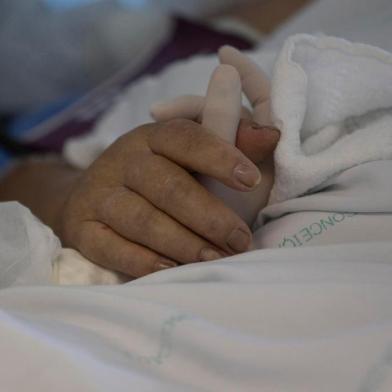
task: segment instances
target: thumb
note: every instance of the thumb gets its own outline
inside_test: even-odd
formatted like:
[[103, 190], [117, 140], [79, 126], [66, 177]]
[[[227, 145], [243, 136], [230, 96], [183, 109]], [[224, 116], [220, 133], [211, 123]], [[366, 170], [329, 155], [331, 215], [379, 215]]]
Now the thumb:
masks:
[[253, 163], [257, 164], [271, 157], [276, 147], [280, 137], [280, 132], [277, 128], [270, 126], [262, 126], [250, 120], [245, 119], [241, 119], [237, 132], [236, 147], [248, 157]]

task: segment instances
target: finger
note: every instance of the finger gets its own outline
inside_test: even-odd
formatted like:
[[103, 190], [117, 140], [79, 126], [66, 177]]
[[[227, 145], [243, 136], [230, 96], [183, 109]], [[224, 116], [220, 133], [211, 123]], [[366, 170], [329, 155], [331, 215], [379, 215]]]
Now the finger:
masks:
[[207, 129], [213, 130], [214, 134], [234, 145], [236, 140], [237, 127], [240, 119], [242, 98], [241, 83], [239, 75], [235, 68], [229, 65], [221, 65], [216, 68], [211, 77], [208, 88], [202, 115], [202, 125]]
[[241, 119], [245, 119], [250, 120], [252, 119], [252, 114], [251, 112], [247, 107], [243, 106], [241, 108]]
[[151, 129], [147, 136], [147, 142], [152, 152], [163, 156], [185, 168], [214, 178], [232, 188], [244, 191], [249, 191], [253, 189], [260, 183], [261, 179], [260, 173], [256, 166], [237, 149], [194, 122], [187, 120], [174, 120], [163, 124], [157, 128], [156, 123]]
[[156, 103], [150, 107], [150, 112], [151, 116], [157, 121], [166, 121], [171, 120], [177, 118], [184, 118], [197, 121], [200, 120], [205, 101], [204, 97], [195, 95], [185, 95], [161, 102]]
[[[101, 206], [100, 210], [97, 211], [98, 219], [110, 227], [116, 232], [133, 243], [141, 245], [170, 259], [182, 263], [187, 263], [213, 260], [223, 257], [225, 253], [219, 253], [218, 249], [171, 217], [161, 210], [157, 208], [149, 201], [139, 194], [130, 191], [124, 188], [124, 191], [112, 193]], [[153, 195], [156, 200], [157, 195]], [[174, 209], [177, 211], [178, 207]]]
[[219, 58], [222, 64], [229, 64], [235, 67], [240, 75], [242, 84], [243, 90], [250, 102], [254, 110], [253, 118], [258, 124], [272, 125], [270, 113], [270, 82], [262, 69], [249, 58], [233, 47], [227, 46], [223, 46], [219, 51]]
[[246, 120], [241, 120], [239, 126], [237, 134], [236, 145], [249, 159], [256, 164], [264, 161], [271, 157], [276, 147], [280, 137], [280, 133], [277, 128], [269, 126], [262, 126], [252, 121]]
[[97, 264], [133, 277], [139, 277], [161, 270], [173, 267], [177, 265], [174, 261], [166, 258], [147, 248], [135, 243], [130, 242], [119, 235], [108, 226], [100, 222], [94, 221], [87, 221], [82, 224], [80, 233], [79, 244], [79, 250], [85, 257]]
[[[248, 250], [251, 239], [251, 233], [246, 224], [230, 209], [226, 207], [224, 203], [212, 195], [185, 170], [162, 156], [154, 155], [148, 159], [140, 157], [138, 159], [144, 162], [140, 169], [133, 171], [131, 166], [125, 181], [129, 188], [141, 195], [159, 210], [163, 211], [180, 224], [217, 247], [231, 254]], [[161, 238], [167, 246], [171, 246], [168, 242], [173, 241], [173, 249], [170, 254], [168, 250], [159, 251], [177, 260], [180, 256], [174, 252], [177, 246], [186, 259], [181, 258], [181, 262], [186, 262], [189, 257], [194, 259], [203, 248], [207, 246], [207, 242], [201, 242], [176, 226], [160, 217], [154, 212], [154, 219], [159, 220], [163, 226], [167, 224], [172, 232], [177, 234], [170, 234], [170, 241], [167, 233], [155, 233], [156, 236]], [[155, 244], [154, 249], [161, 249]], [[150, 181], [145, 180], [150, 177]]]
[[[202, 113], [205, 103], [205, 97], [194, 95], [186, 95], [154, 104], [150, 109], [150, 113], [154, 120], [158, 122], [162, 122], [180, 118], [184, 118], [198, 122], [201, 122]], [[250, 110], [243, 106], [241, 108], [241, 118], [251, 119], [252, 115]]]
[[[229, 65], [221, 65], [216, 68], [211, 77], [209, 84], [202, 116], [202, 125], [206, 128], [212, 130], [215, 134], [235, 146], [238, 123], [239, 124], [242, 99], [241, 83], [239, 75], [235, 68]], [[210, 192], [225, 202], [227, 206], [231, 207], [234, 211], [238, 211], [237, 201], [244, 202], [242, 201], [250, 195], [229, 188], [213, 179], [209, 177], [201, 176], [198, 179]]]

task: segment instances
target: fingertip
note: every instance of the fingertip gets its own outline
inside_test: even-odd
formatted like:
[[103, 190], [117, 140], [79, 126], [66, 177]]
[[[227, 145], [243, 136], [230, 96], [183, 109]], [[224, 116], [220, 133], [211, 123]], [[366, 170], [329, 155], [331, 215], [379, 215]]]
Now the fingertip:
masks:
[[221, 46], [218, 50], [218, 56], [220, 60], [223, 55], [224, 57], [224, 55], [230, 46], [228, 45], [225, 45]]
[[211, 77], [208, 88], [207, 95], [207, 99], [211, 94], [215, 95], [217, 91], [224, 92], [224, 97], [227, 98], [226, 94], [239, 94], [241, 91], [241, 79], [239, 74], [237, 70], [234, 66], [227, 64], [221, 64], [216, 67]]
[[205, 103], [202, 112], [202, 125], [211, 130], [216, 135], [234, 145], [237, 128], [241, 113], [241, 103], [242, 97], [240, 76], [237, 70], [232, 65], [218, 65], [214, 71], [209, 83]]
[[231, 58], [239, 53], [240, 53], [237, 49], [232, 46], [228, 45], [223, 45], [218, 51], [218, 56], [221, 63], [224, 64], [227, 62], [229, 62]]
[[236, 68], [233, 66], [229, 64], [221, 64], [217, 66], [217, 67], [214, 71], [213, 76], [220, 75], [224, 77], [230, 78], [233, 79], [238, 79], [239, 82], [240, 80], [240, 76]]
[[258, 163], [263, 161], [267, 158], [271, 156], [276, 148], [280, 138], [280, 132], [276, 127], [260, 125], [252, 121], [246, 120], [241, 120], [237, 135], [236, 146], [254, 163]]
[[277, 144], [280, 138], [280, 133], [279, 129], [271, 125], [261, 125], [253, 121], [252, 121], [250, 125], [249, 126], [252, 130], [257, 131], [268, 137], [269, 140], [275, 144]]
[[164, 102], [156, 102], [151, 105], [149, 111], [152, 118], [157, 121], [161, 121], [160, 120], [167, 107], [167, 104]]
[[242, 188], [243, 191], [251, 191], [255, 189], [261, 182], [262, 178], [261, 179], [261, 174], [258, 168], [252, 163], [243, 163], [245, 162], [239, 164], [234, 168], [233, 172], [233, 176], [238, 185]]
[[175, 267], [179, 266], [178, 265], [177, 263], [171, 260], [161, 257], [155, 264], [153, 270], [153, 272], [158, 271], [169, 269]]

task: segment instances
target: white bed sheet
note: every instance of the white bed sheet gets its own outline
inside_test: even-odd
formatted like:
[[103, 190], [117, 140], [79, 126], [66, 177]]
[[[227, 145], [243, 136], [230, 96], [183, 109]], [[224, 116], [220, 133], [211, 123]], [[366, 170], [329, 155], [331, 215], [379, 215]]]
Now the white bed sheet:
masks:
[[335, 246], [257, 251], [221, 261], [192, 265], [157, 273], [121, 286], [76, 288], [42, 287], [11, 288], [0, 291], [0, 333], [2, 364], [0, 368], [1, 390], [12, 391], [167, 391], [390, 391], [392, 387], [392, 244], [391, 243], [349, 244]]

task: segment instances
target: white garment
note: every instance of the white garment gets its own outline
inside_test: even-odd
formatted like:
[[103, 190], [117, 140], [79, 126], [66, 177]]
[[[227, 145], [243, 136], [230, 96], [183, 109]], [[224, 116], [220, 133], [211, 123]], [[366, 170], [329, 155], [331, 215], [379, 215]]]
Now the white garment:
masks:
[[282, 134], [275, 153], [275, 181], [270, 198], [272, 202], [283, 201], [311, 191], [331, 177], [347, 169], [362, 163], [382, 159], [392, 159], [392, 55], [377, 48], [330, 37], [315, 37], [307, 35], [298, 35], [288, 39], [278, 56], [273, 73], [271, 97], [272, 114], [276, 125]]
[[45, 284], [51, 281], [52, 277], [52, 264], [60, 252], [60, 242], [51, 229], [43, 224], [25, 207], [15, 202], [10, 202], [6, 203], [0, 203], [0, 289], [7, 287], [18, 285], [34, 285]]
[[131, 279], [125, 275], [108, 270], [93, 263], [81, 255], [78, 251], [71, 249], [63, 248], [57, 258], [54, 260], [52, 273], [49, 282], [58, 285], [111, 285], [124, 283], [130, 281]]
[[268, 206], [260, 212], [254, 231], [254, 248], [296, 247], [351, 243], [368, 243], [380, 241], [392, 241], [392, 160], [385, 160], [365, 163], [345, 171], [324, 183], [317, 192], [304, 196], [295, 198]]
[[153, 274], [125, 285], [100, 287], [47, 287], [15, 288], [0, 290], [0, 334], [2, 365], [0, 369], [1, 391], [38, 392], [63, 391], [88, 392], [125, 391], [277, 391], [303, 392], [342, 391], [346, 392], [369, 391], [392, 391], [392, 306], [392, 246], [390, 242], [256, 251], [221, 261], [190, 265]]

